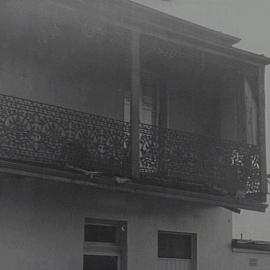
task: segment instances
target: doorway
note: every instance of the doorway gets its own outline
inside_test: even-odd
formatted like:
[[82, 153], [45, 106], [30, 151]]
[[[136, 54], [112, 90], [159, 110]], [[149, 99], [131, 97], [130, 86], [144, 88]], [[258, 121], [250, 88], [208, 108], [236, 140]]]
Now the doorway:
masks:
[[84, 255], [84, 263], [83, 261], [84, 266], [83, 269], [86, 270], [110, 270], [119, 270], [119, 257], [117, 256], [113, 256], [95, 255]]
[[[140, 119], [141, 123], [146, 125], [167, 127], [167, 108], [168, 98], [166, 92], [166, 81], [159, 78], [159, 76], [153, 72], [148, 71], [144, 71], [142, 77], [142, 94], [140, 102]], [[131, 98], [129, 92], [126, 92], [124, 99], [124, 122], [130, 122]]]
[[84, 245], [83, 266], [83, 270], [121, 270], [125, 269], [126, 257], [126, 223], [124, 222], [101, 220], [87, 219], [85, 223], [84, 230]]

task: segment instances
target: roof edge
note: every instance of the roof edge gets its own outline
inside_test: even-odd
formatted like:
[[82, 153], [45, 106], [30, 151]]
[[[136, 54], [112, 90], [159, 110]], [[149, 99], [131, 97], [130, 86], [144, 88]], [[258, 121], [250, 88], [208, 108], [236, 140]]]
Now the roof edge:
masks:
[[165, 12], [143, 4], [141, 4], [132, 0], [113, 0], [120, 3], [132, 5], [135, 7], [147, 10], [157, 14], [158, 16], [162, 16], [172, 20], [177, 21], [177, 22], [188, 26], [208, 33], [215, 36], [219, 37], [227, 43], [231, 45], [233, 45], [241, 41], [242, 39], [233, 35], [228, 34], [221, 31], [215, 30], [205, 26], [183, 19], [171, 14]]
[[[136, 28], [140, 23], [143, 26], [153, 26], [159, 28], [162, 26], [162, 31], [168, 31], [162, 34], [164, 38], [172, 41], [178, 44], [180, 42], [186, 45], [200, 42], [201, 45], [194, 45], [194, 47], [201, 46], [205, 52], [212, 52], [214, 51], [221, 55], [227, 55], [239, 60], [242, 61], [259, 66], [270, 64], [270, 58], [260, 54], [258, 54], [232, 46], [241, 40], [240, 38], [210, 29], [166, 13], [130, 0], [61, 0], [55, 0], [60, 3], [64, 3], [73, 7], [80, 8], [84, 7], [86, 11], [89, 7], [93, 12], [104, 12], [108, 14], [112, 13], [112, 17], [117, 18], [121, 24], [127, 22], [135, 25]], [[175, 39], [170, 38], [171, 34], [175, 34]], [[91, 16], [88, 12], [86, 16]], [[182, 25], [184, 29], [180, 29]], [[143, 32], [147, 34], [147, 31]]]
[[132, 0], [92, 0], [90, 3], [86, 0], [77, 0], [77, 2], [88, 4], [92, 5], [92, 4], [100, 6], [103, 4], [109, 5], [111, 9], [115, 9], [116, 7], [124, 9], [123, 12], [124, 14], [125, 10], [128, 15], [133, 14], [133, 12], [137, 12], [139, 15], [139, 20], [145, 18], [152, 23], [160, 23], [160, 20], [170, 25], [171, 31], [178, 32], [178, 34], [184, 34], [192, 36], [192, 35], [205, 41], [207, 40], [213, 44], [217, 44], [229, 47], [239, 42], [241, 39], [232, 35], [227, 34], [189, 21], [180, 18], [176, 16], [143, 4], [136, 2]]
[[[211, 29], [188, 21], [153, 8], [133, 1], [134, 0], [92, 0], [91, 4], [97, 2], [99, 6], [103, 4], [109, 5], [112, 8], [119, 4], [120, 8], [119, 12], [126, 12], [128, 16], [133, 16], [135, 12], [137, 14], [141, 15], [136, 19], [139, 21], [145, 18], [147, 18], [148, 23], [153, 24], [158, 24], [165, 23], [167, 24], [163, 27], [168, 29], [172, 33], [185, 37], [199, 41], [203, 43], [207, 44], [207, 46], [214, 46], [223, 50], [230, 50], [231, 53], [239, 55], [243, 57], [247, 57], [253, 62], [262, 65], [266, 65], [270, 64], [270, 58], [266, 57], [266, 56], [250, 52], [246, 50], [232, 46], [237, 43], [241, 40], [240, 38]], [[145, 23], [144, 19], [141, 23]], [[154, 16], [149, 16], [152, 14]], [[180, 27], [183, 26], [183, 29]]]
[[270, 252], [270, 241], [258, 241], [254, 240], [238, 239], [232, 239], [232, 248], [243, 249], [249, 250], [264, 251]]

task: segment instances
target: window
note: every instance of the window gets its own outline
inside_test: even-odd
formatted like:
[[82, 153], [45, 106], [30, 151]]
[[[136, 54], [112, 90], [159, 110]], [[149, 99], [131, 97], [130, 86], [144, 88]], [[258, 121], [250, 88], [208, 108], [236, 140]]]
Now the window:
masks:
[[118, 257], [116, 256], [112, 256], [94, 255], [84, 255], [83, 268], [85, 270], [90, 270], [88, 269], [94, 270], [98, 270], [102, 269], [109, 270], [118, 270]]
[[[154, 109], [155, 105], [152, 97], [150, 96], [142, 96], [142, 102], [141, 100], [142, 105], [140, 109], [140, 116], [142, 123], [152, 125], [158, 125], [158, 117], [157, 119], [158, 114], [156, 110]], [[124, 121], [129, 122], [130, 122], [130, 113], [131, 101], [130, 96], [126, 95], [124, 99]]]
[[105, 225], [89, 224], [85, 224], [85, 229], [84, 233], [85, 233], [84, 237], [86, 242], [107, 242], [116, 243], [117, 239], [117, 230], [116, 226], [110, 225]]
[[247, 143], [250, 144], [257, 145], [258, 141], [258, 108], [256, 100], [253, 93], [251, 84], [245, 79], [244, 83], [245, 87], [245, 96], [246, 116], [246, 129]]
[[158, 257], [160, 258], [164, 258], [185, 259], [192, 259], [193, 240], [193, 236], [191, 234], [187, 234], [170, 232], [163, 232], [161, 230], [158, 234]]
[[[160, 97], [159, 80], [157, 75], [151, 72], [144, 71], [143, 73], [141, 85], [142, 87], [142, 94], [140, 102], [140, 118], [141, 122], [145, 124], [159, 126], [160, 108]], [[130, 122], [131, 99], [130, 92], [126, 92], [124, 99], [124, 121]], [[163, 99], [162, 102], [166, 102]]]
[[109, 270], [121, 270], [125, 261], [126, 229], [126, 224], [123, 222], [108, 221], [87, 219], [84, 226], [84, 247], [83, 266], [83, 270], [100, 270], [104, 269]]

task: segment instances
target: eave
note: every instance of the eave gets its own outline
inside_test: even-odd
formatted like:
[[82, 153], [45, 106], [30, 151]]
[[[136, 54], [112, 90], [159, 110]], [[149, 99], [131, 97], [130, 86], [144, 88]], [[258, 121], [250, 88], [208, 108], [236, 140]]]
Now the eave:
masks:
[[[210, 53], [214, 55], [218, 55], [249, 64], [258, 65], [266, 65], [270, 64], [270, 58], [263, 55], [256, 54], [248, 51], [233, 47], [231, 47], [242, 39], [198, 25], [156, 10], [152, 8], [141, 5], [129, 0], [109, 0], [77, 1], [67, 0], [63, 5], [83, 13], [85, 18], [100, 19], [117, 25], [127, 29], [139, 31], [144, 34], [172, 42], [176, 44], [195, 48], [203, 52]], [[62, 0], [58, 0], [57, 3], [62, 3]]]
[[232, 249], [235, 251], [246, 251], [246, 252], [250, 251], [254, 253], [259, 252], [266, 252], [268, 255], [270, 252], [270, 242], [268, 241], [258, 241], [254, 240], [238, 239], [233, 239], [232, 242]]
[[251, 200], [243, 200], [233, 199], [221, 196], [217, 196], [203, 193], [193, 192], [172, 188], [150, 185], [144, 185], [129, 181], [119, 184], [114, 177], [96, 175], [95, 173], [87, 175], [70, 169], [62, 169], [39, 165], [21, 162], [1, 160], [0, 163], [0, 173], [9, 174], [51, 181], [57, 181], [71, 184], [84, 185], [97, 190], [105, 190], [115, 192], [121, 192], [140, 195], [157, 197], [167, 199], [171, 199], [203, 204], [213, 206], [223, 207], [237, 212], [237, 209], [242, 209], [261, 212], [265, 212], [267, 206], [266, 204]]

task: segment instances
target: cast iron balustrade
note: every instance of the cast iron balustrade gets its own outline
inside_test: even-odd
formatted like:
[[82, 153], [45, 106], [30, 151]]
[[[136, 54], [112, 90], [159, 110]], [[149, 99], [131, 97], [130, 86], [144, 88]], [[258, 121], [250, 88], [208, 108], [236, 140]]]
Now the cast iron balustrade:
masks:
[[174, 185], [185, 189], [197, 191], [203, 191], [221, 195], [225, 195], [242, 198], [260, 196], [261, 192], [261, 177], [260, 170], [259, 151], [258, 147], [239, 143], [231, 141], [218, 139], [181, 131], [156, 127], [144, 124], [141, 124], [140, 131], [140, 165], [142, 177], [150, 182], [153, 181], [162, 185]]
[[[95, 115], [72, 110], [4, 95], [0, 95], [0, 158], [10, 160], [44, 164], [63, 168], [70, 166], [93, 171], [100, 171], [109, 175], [130, 176], [131, 169], [130, 148], [130, 127], [129, 123]], [[227, 196], [237, 196], [241, 197], [261, 195], [261, 182], [259, 152], [257, 147], [230, 141], [226, 141], [171, 129], [167, 129], [141, 124], [140, 129], [140, 179], [132, 179], [145, 184], [163, 185], [183, 189]]]
[[0, 95], [0, 157], [4, 159], [24, 161], [25, 162], [44, 163], [55, 166], [71, 166], [89, 170], [100, 171], [111, 174], [125, 175], [129, 173], [130, 168], [129, 149], [130, 128], [128, 123], [100, 116], [85, 113], [59, 107], [8, 96]]

